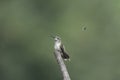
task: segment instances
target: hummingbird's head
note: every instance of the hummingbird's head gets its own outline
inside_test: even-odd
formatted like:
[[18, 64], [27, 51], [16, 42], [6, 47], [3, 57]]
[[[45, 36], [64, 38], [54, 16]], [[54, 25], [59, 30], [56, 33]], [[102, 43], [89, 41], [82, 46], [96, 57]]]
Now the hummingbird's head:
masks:
[[56, 41], [61, 41], [61, 38], [59, 36], [55, 36], [54, 39]]
[[54, 38], [55, 41], [61, 41], [61, 38], [58, 36], [52, 36], [50, 37]]

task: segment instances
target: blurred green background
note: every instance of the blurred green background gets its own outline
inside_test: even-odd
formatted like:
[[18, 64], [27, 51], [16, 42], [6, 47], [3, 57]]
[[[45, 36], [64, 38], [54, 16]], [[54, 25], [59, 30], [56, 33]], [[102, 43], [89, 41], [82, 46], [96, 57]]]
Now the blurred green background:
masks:
[[[53, 50], [54, 40], [49, 35], [58, 35], [61, 37], [64, 44], [71, 57], [71, 62], [65, 62], [66, 64], [72, 80], [120, 80], [120, 21], [120, 0], [0, 0], [0, 80], [62, 80], [62, 76], [57, 63], [53, 54], [54, 48]], [[85, 26], [87, 29], [84, 31], [82, 31], [82, 26]]]

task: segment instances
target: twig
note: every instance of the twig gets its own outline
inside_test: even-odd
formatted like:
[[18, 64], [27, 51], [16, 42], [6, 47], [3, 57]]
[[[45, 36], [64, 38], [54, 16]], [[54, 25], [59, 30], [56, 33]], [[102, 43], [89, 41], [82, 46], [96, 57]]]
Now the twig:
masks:
[[63, 80], [71, 80], [68, 72], [65, 64], [64, 63], [64, 62], [59, 51], [55, 50], [55, 52], [54, 52], [58, 65], [59, 63], [60, 68], [63, 78]]

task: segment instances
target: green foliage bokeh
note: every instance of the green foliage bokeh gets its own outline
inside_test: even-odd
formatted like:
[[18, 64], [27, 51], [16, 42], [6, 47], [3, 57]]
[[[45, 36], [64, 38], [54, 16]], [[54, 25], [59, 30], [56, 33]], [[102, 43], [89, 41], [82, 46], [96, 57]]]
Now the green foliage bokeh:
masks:
[[[53, 50], [54, 40], [49, 35], [58, 35], [61, 37], [64, 44], [70, 56], [71, 60], [70, 62], [65, 62], [66, 64], [72, 80], [120, 80], [120, 41], [120, 9], [119, 11], [120, 4], [120, 0], [0, 0], [0, 80], [57, 80], [62, 80], [62, 76], [59, 70], [59, 68], [53, 54], [54, 48]], [[82, 27], [86, 27], [85, 31], [82, 30]]]

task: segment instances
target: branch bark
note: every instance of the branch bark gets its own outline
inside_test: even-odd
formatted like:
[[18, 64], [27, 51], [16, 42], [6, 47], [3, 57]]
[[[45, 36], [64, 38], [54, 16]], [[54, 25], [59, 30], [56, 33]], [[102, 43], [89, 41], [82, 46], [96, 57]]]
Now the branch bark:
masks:
[[60, 67], [61, 72], [63, 77], [63, 80], [71, 80], [68, 72], [65, 64], [64, 63], [64, 62], [59, 51], [55, 50], [55, 52], [54, 52], [57, 62]]

